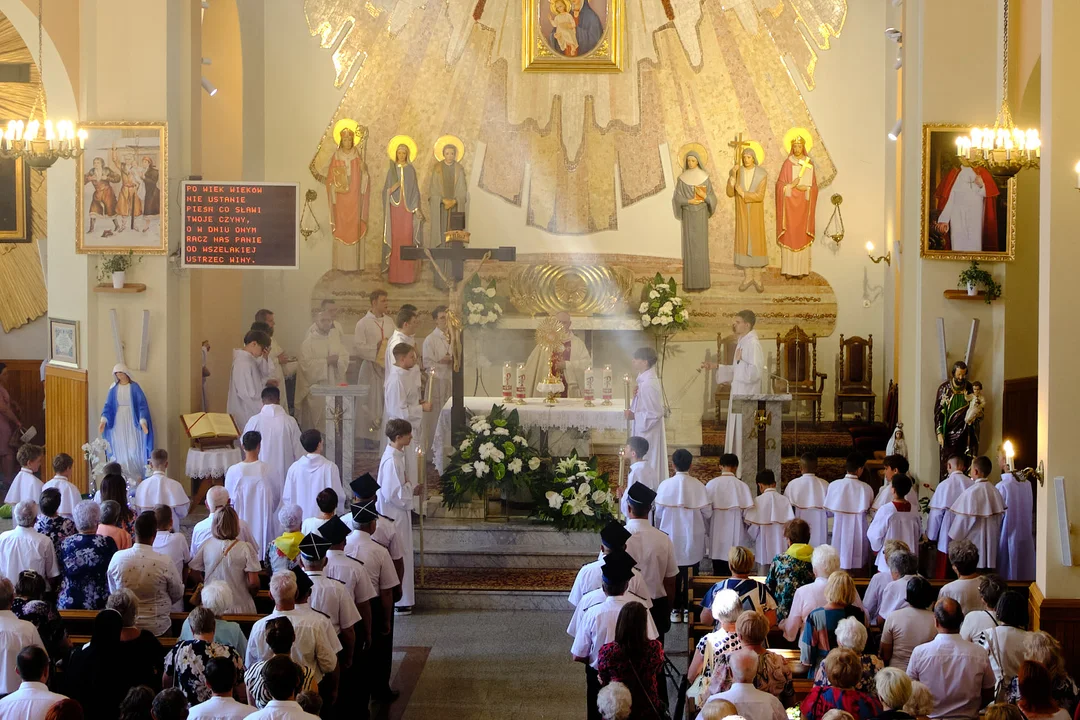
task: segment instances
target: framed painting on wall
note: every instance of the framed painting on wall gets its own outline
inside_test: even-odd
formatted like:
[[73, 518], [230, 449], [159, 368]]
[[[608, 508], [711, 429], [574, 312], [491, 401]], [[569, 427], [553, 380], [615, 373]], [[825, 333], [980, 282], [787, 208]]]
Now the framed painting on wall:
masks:
[[49, 331], [49, 364], [57, 366], [76, 369], [80, 368], [79, 361], [79, 325], [78, 321], [48, 317]]
[[32, 228], [30, 171], [23, 159], [0, 159], [0, 243], [29, 243], [32, 239]]
[[1015, 259], [1015, 244], [1016, 178], [994, 175], [958, 156], [956, 140], [969, 134], [970, 126], [955, 124], [928, 124], [923, 126], [921, 256], [932, 259], [996, 261], [1007, 261]]
[[166, 254], [168, 245], [168, 193], [167, 128], [166, 123], [148, 122], [93, 122], [79, 125], [88, 132], [84, 153], [77, 160], [76, 189], [76, 251], [85, 254], [125, 253], [129, 251], [139, 254]]
[[619, 72], [623, 69], [625, 41], [624, 0], [523, 0], [522, 54], [523, 70], [527, 72]]

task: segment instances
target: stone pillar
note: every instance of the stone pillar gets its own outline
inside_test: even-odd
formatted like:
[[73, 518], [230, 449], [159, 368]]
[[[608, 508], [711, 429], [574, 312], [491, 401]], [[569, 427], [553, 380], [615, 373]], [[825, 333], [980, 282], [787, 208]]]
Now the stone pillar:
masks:
[[[1080, 570], [1075, 567], [1080, 536], [1058, 525], [1059, 506], [1052, 487], [1054, 476], [1065, 476], [1066, 509], [1070, 524], [1080, 521], [1080, 492], [1072, 475], [1076, 466], [1076, 409], [1080, 400], [1080, 390], [1074, 368], [1080, 347], [1074, 311], [1080, 298], [1074, 272], [1080, 265], [1080, 246], [1076, 241], [1076, 229], [1080, 224], [1080, 195], [1075, 188], [1074, 165], [1080, 157], [1080, 137], [1075, 129], [1080, 102], [1075, 93], [1075, 73], [1080, 64], [1080, 47], [1071, 31], [1080, 25], [1080, 6], [1069, 0], [1042, 0], [1041, 132], [1043, 144], [1040, 178], [1040, 222], [1038, 344], [1039, 397], [1038, 402], [1038, 457], [1045, 467], [1046, 484], [1038, 488], [1036, 585], [1031, 590], [1031, 604], [1036, 625], [1063, 641], [1070, 673], [1080, 672], [1080, 647], [1072, 640], [1080, 629]], [[1070, 533], [1073, 549], [1070, 557], [1062, 558], [1060, 536], [1062, 532]]]

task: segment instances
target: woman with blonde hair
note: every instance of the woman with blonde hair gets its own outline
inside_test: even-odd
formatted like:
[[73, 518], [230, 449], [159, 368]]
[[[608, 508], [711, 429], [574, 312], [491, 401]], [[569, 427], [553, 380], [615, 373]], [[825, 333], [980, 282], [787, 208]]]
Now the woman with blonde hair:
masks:
[[[849, 617], [840, 620], [836, 626], [835, 635], [838, 647], [851, 649], [860, 655], [863, 670], [861, 679], [857, 685], [858, 689], [872, 695], [876, 692], [875, 677], [884, 667], [883, 661], [876, 655], [864, 652], [868, 639], [868, 633], [866, 628], [858, 619]], [[821, 685], [828, 684], [823, 665], [819, 665], [814, 680], [815, 684]]]
[[934, 707], [935, 700], [931, 691], [924, 683], [917, 681], [911, 681], [912, 690], [911, 696], [907, 703], [903, 706], [903, 711], [910, 716], [921, 719], [928, 718]]
[[834, 709], [842, 710], [861, 720], [876, 717], [882, 713], [882, 705], [876, 696], [862, 692], [855, 687], [862, 675], [862, 665], [858, 654], [852, 650], [844, 648], [838, 648], [829, 652], [823, 662], [828, 680], [828, 685], [815, 685], [805, 699], [801, 707], [803, 720], [823, 720], [827, 712]]
[[875, 679], [875, 691], [885, 709], [883, 713], [878, 716], [878, 720], [915, 720], [912, 716], [905, 712], [904, 708], [911, 698], [912, 692], [912, 681], [904, 672], [895, 668], [885, 668], [878, 673]]
[[215, 580], [222, 580], [232, 592], [233, 601], [223, 614], [254, 614], [256, 609], [253, 597], [260, 587], [258, 574], [261, 567], [256, 549], [249, 543], [239, 539], [241, 521], [231, 505], [226, 505], [214, 512], [211, 524], [211, 537], [202, 544], [191, 561], [190, 568], [198, 581], [209, 582]]
[[[769, 630], [769, 622], [763, 614], [753, 611], [743, 611], [736, 620], [736, 633], [742, 649], [754, 652], [758, 657], [758, 670], [753, 682], [756, 689], [776, 696], [785, 707], [794, 705], [796, 698], [792, 681], [791, 671], [783, 657], [766, 649], [765, 644]], [[730, 655], [719, 662], [713, 673], [709, 688], [710, 696], [725, 692], [730, 689], [734, 680], [732, 670], [728, 662]]]
[[[1061, 645], [1056, 638], [1044, 631], [1037, 631], [1029, 634], [1026, 639], [1023, 659], [1037, 662], [1043, 665], [1050, 673], [1052, 684], [1051, 695], [1058, 705], [1072, 716], [1080, 698], [1080, 689], [1066, 670]], [[1018, 680], [1014, 678], [1008, 688], [1007, 701], [1014, 704], [1020, 699]]]
[[726, 589], [734, 590], [738, 595], [742, 610], [753, 610], [764, 614], [773, 626], [777, 621], [777, 602], [765, 584], [751, 578], [750, 574], [755, 566], [755, 554], [750, 549], [740, 546], [734, 546], [729, 550], [728, 561], [731, 576], [713, 585], [705, 594], [702, 604], [701, 622], [706, 623], [713, 623], [711, 608], [712, 600], [719, 591]]
[[852, 577], [845, 571], [839, 570], [830, 575], [825, 588], [825, 605], [816, 609], [809, 614], [804, 624], [803, 632], [799, 640], [800, 662], [808, 667], [810, 677], [814, 677], [818, 665], [826, 655], [837, 646], [836, 630], [840, 621], [846, 618], [854, 618], [861, 623], [864, 616], [862, 611], [854, 605], [857, 593]]
[[717, 698], [709, 701], [705, 704], [698, 716], [698, 720], [722, 720], [725, 718], [739, 718], [736, 706], [727, 700]]

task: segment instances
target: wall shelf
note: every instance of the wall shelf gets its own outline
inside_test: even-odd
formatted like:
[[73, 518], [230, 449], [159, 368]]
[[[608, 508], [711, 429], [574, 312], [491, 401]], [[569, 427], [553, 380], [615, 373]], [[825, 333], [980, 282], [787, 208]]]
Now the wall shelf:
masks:
[[966, 290], [955, 289], [957, 290], [945, 290], [943, 294], [945, 299], [956, 300], [976, 300], [985, 302], [986, 292], [981, 290], [974, 295], [969, 295]]
[[102, 284], [96, 285], [93, 289], [94, 292], [103, 293], [141, 293], [146, 291], [147, 285], [140, 283], [125, 283], [123, 288], [115, 288], [110, 284]]

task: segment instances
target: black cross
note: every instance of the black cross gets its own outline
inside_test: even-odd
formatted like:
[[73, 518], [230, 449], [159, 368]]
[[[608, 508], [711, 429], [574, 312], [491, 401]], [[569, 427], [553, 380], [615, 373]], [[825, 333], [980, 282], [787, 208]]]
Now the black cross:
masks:
[[[418, 247], [404, 246], [400, 248], [400, 260], [422, 260], [430, 258], [437, 262], [442, 261], [449, 261], [451, 275], [446, 279], [453, 283], [461, 283], [464, 278], [464, 263], [468, 260], [480, 260], [486, 257], [492, 260], [512, 262], [516, 260], [516, 248], [506, 246], [488, 249], [467, 247], [466, 243], [459, 241], [449, 241], [442, 247], [429, 249]], [[463, 367], [452, 369], [452, 391], [451, 434], [455, 439], [465, 428], [464, 381]], [[462, 307], [454, 309], [462, 314], [462, 323], [466, 315]], [[462, 345], [465, 326], [462, 326]], [[432, 412], [440, 412], [439, 408], [433, 408]]]

